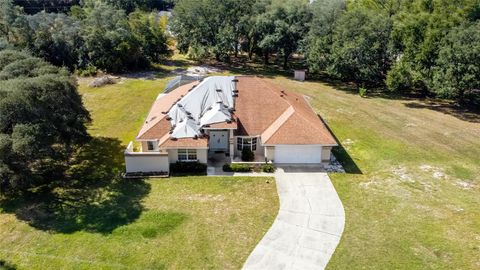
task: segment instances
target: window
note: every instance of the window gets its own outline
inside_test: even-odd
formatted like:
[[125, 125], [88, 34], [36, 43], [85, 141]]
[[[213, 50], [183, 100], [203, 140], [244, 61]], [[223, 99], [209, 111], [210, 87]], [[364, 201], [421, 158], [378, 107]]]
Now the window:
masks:
[[178, 149], [178, 160], [181, 161], [187, 161], [185, 162], [192, 161], [197, 161], [197, 153], [196, 149]]
[[153, 151], [155, 147], [154, 146], [154, 142], [152, 141], [147, 141], [147, 147], [148, 151]]
[[237, 137], [237, 150], [241, 151], [241, 150], [245, 149], [249, 149], [253, 151], [255, 151], [257, 148], [257, 137]]

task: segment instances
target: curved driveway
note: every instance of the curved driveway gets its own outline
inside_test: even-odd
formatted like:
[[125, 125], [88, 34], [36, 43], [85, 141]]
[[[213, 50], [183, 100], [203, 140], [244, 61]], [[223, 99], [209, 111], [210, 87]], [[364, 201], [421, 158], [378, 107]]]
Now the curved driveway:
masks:
[[340, 239], [344, 228], [345, 216], [343, 206], [330, 179], [326, 173], [287, 173], [280, 169], [275, 175], [280, 202], [280, 208], [279, 213], [272, 226], [250, 255], [242, 269], [277, 269], [324, 269], [331, 257]]

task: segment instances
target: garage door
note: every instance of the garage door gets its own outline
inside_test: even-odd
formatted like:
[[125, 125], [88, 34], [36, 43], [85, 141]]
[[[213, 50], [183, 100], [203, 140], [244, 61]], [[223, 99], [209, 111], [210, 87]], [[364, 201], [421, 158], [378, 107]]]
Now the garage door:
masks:
[[275, 146], [275, 162], [278, 163], [320, 163], [321, 159], [322, 147], [315, 145], [287, 145], [283, 146]]

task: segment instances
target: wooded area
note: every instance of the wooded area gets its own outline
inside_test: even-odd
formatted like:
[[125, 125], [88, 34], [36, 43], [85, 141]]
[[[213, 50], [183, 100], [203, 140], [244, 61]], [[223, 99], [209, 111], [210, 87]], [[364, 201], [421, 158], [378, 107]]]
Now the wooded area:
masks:
[[198, 59], [213, 56], [218, 60], [228, 61], [231, 55], [237, 55], [239, 51], [247, 53], [250, 58], [254, 55], [262, 57], [266, 65], [271, 55], [283, 58], [283, 67], [287, 70], [289, 59], [293, 53], [304, 54], [310, 71], [322, 73], [327, 76], [357, 83], [361, 87], [378, 87], [401, 94], [418, 93], [425, 96], [455, 99], [464, 105], [480, 106], [480, 0], [449, 1], [445, 0], [363, 0], [355, 1], [333, 0], [317, 0], [311, 4], [302, 0], [249, 0], [245, 1], [225, 0], [180, 0], [175, 6], [172, 27], [178, 41], [178, 49]]

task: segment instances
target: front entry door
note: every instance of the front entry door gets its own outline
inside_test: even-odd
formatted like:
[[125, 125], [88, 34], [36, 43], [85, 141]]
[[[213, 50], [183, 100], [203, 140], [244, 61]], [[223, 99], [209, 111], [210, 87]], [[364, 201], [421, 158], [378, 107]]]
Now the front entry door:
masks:
[[217, 151], [228, 151], [228, 131], [210, 131], [209, 146], [210, 150]]

